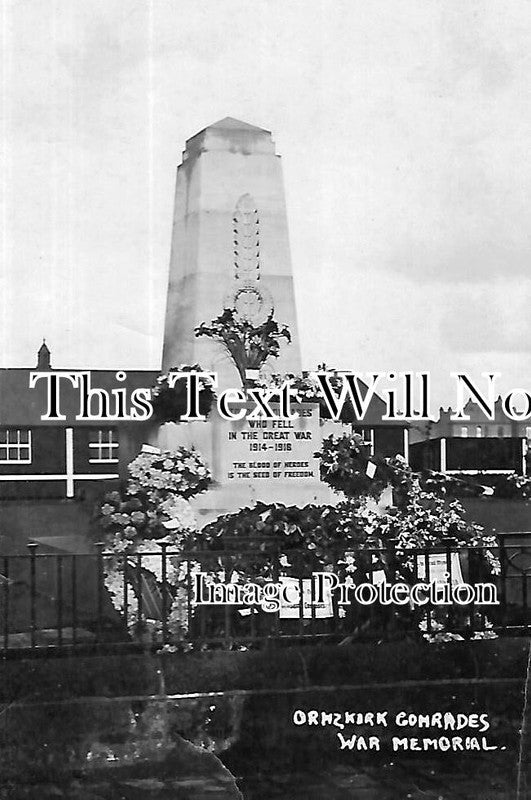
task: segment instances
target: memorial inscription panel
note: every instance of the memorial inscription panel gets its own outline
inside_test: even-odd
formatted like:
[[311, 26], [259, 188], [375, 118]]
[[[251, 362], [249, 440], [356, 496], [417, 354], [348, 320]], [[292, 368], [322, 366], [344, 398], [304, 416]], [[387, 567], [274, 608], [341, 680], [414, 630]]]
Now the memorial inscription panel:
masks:
[[293, 404], [292, 410], [300, 415], [294, 419], [246, 419], [229, 423], [225, 430], [223, 445], [224, 482], [244, 483], [265, 480], [279, 484], [294, 483], [313, 483], [319, 480], [319, 464], [313, 453], [320, 449], [319, 408], [317, 404]]

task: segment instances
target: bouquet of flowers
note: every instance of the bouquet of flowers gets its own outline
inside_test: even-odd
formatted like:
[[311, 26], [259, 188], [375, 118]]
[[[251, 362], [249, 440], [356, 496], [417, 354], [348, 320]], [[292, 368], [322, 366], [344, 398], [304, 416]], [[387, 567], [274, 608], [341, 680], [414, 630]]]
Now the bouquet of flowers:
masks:
[[[170, 632], [180, 639], [186, 631], [186, 590], [184, 585], [185, 567], [179, 556], [197, 526], [189, 498], [205, 490], [210, 482], [210, 473], [197, 451], [192, 448], [179, 447], [172, 451], [140, 453], [128, 466], [130, 477], [124, 490], [106, 493], [98, 514], [106, 551], [113, 554], [104, 558], [105, 582], [115, 607], [127, 618], [128, 626], [133, 629], [137, 626], [139, 599], [141, 594], [145, 619], [154, 621], [152, 627], [157, 628], [162, 619], [164, 603], [168, 612], [167, 625]], [[163, 582], [163, 561], [166, 549], [171, 554], [166, 559], [166, 574]]]

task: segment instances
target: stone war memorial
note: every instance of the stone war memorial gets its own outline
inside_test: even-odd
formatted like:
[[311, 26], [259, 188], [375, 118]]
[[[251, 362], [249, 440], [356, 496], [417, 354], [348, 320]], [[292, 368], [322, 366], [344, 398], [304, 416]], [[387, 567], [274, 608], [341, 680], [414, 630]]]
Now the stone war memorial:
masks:
[[[397, 775], [405, 786], [399, 797], [434, 797], [434, 773], [441, 763], [449, 778], [444, 797], [462, 796], [449, 782], [485, 771], [490, 796], [495, 782], [516, 785], [514, 753], [528, 751], [529, 712], [521, 713], [522, 689], [529, 695], [529, 554], [512, 533], [504, 545], [467, 515], [457, 490], [485, 489], [468, 476], [413, 472], [408, 461], [410, 426], [406, 418], [385, 420], [386, 402], [360, 382], [358, 399], [341, 392], [345, 374], [321, 365], [315, 373], [303, 371], [281, 164], [269, 131], [226, 117], [188, 139], [177, 174], [161, 374], [151, 371], [125, 373], [107, 369], [85, 373], [95, 400], [146, 391], [152, 415], [77, 418], [77, 393], [66, 387], [63, 418], [42, 419], [45, 381], [56, 371], [44, 341], [37, 356], [38, 392], [27, 392], [31, 369], [0, 370], [4, 436], [0, 481], [4, 500], [0, 523], [0, 637], [4, 737], [0, 747], [6, 798], [67, 797], [76, 800], [273, 797], [268, 783], [273, 767], [281, 778], [275, 798], [341, 797], [393, 798]], [[199, 377], [198, 412], [187, 414], [183, 372], [216, 375], [215, 387]], [[429, 775], [421, 790], [408, 772], [412, 754]], [[318, 390], [323, 373], [341, 410], [336, 414]], [[529, 762], [519, 759], [518, 783], [531, 782]], [[315, 763], [312, 795], [300, 780]], [[268, 396], [273, 417], [262, 415], [258, 395]], [[257, 780], [264, 781], [265, 794], [255, 793]], [[36, 793], [25, 792], [27, 774]]]
[[[229, 310], [235, 319], [259, 326], [272, 317], [289, 329], [290, 339], [283, 341], [277, 358], [266, 360], [260, 370], [246, 370], [259, 380], [274, 373], [298, 375], [302, 370], [281, 161], [269, 131], [227, 117], [189, 138], [177, 174], [162, 367], [165, 373], [180, 364], [200, 364], [204, 371], [217, 373], [219, 389], [241, 386], [247, 375], [240, 375], [231, 354], [218, 342], [196, 335], [195, 328]], [[202, 522], [258, 501], [299, 505], [333, 502], [331, 490], [319, 480], [319, 465], [314, 455], [322, 441], [318, 404], [292, 406], [298, 417], [291, 420], [257, 420], [226, 421], [213, 409], [207, 421], [184, 424], [167, 423], [158, 431], [156, 445], [168, 450], [177, 445], [194, 445], [207, 461], [214, 477], [213, 487], [194, 501], [195, 509]]]

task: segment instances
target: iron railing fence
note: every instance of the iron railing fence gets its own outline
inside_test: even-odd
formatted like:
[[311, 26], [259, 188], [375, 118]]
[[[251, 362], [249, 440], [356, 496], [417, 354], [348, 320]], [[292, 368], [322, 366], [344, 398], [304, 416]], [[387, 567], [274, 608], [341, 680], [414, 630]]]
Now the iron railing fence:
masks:
[[79, 652], [94, 648], [143, 647], [210, 648], [258, 647], [266, 643], [365, 640], [382, 640], [392, 637], [471, 637], [531, 633], [531, 537], [501, 536], [497, 547], [458, 547], [452, 539], [437, 547], [400, 549], [396, 542], [385, 548], [356, 548], [346, 545], [311, 550], [286, 548], [286, 540], [224, 539], [216, 545], [221, 549], [197, 549], [179, 553], [162, 543], [156, 552], [115, 555], [98, 544], [94, 553], [80, 554], [46, 552], [32, 543], [25, 554], [0, 556], [0, 651], [4, 657], [26, 653]]

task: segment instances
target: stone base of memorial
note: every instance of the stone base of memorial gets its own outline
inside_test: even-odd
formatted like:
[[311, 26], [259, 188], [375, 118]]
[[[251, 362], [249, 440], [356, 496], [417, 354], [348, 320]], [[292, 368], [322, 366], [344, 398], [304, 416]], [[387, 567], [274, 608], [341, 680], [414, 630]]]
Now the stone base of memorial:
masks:
[[336, 504], [339, 498], [320, 480], [318, 459], [314, 455], [321, 447], [322, 437], [319, 419], [319, 406], [315, 404], [300, 404], [292, 407], [300, 415], [294, 420], [245, 419], [234, 422], [223, 420], [214, 409], [207, 421], [183, 424], [167, 423], [159, 430], [157, 444], [163, 449], [171, 449], [179, 445], [196, 446], [212, 471], [213, 487], [191, 502], [201, 522], [209, 522], [221, 514], [230, 513], [258, 502], [303, 506], [309, 504]]

